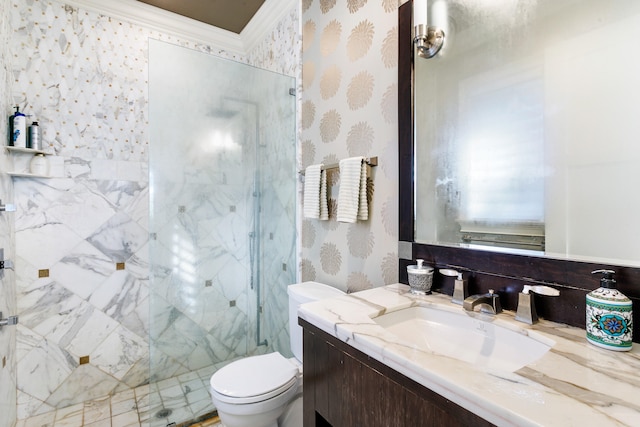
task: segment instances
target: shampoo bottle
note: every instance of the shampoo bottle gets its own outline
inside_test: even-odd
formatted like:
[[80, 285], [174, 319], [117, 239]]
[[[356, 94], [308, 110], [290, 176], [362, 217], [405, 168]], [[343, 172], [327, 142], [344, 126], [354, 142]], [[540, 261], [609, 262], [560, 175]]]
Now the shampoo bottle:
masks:
[[16, 105], [16, 111], [13, 116], [12, 125], [12, 145], [16, 147], [26, 148], [27, 137], [26, 133], [27, 129], [26, 124], [26, 116], [19, 111], [19, 107]]
[[632, 319], [632, 301], [616, 289], [616, 282], [613, 276], [615, 272], [611, 270], [596, 270], [591, 273], [604, 275], [600, 282], [601, 287], [589, 293], [586, 297], [586, 330], [587, 340], [594, 345], [610, 350], [621, 351], [632, 350], [632, 334], [633, 330]]
[[28, 135], [27, 147], [36, 150], [41, 150], [42, 148], [40, 130], [39, 126], [38, 121], [33, 121], [31, 125], [29, 126]]

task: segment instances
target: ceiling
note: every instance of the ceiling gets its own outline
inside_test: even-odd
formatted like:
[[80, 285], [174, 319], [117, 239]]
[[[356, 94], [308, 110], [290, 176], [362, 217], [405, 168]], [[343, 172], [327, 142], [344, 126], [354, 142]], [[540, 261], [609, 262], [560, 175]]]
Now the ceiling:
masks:
[[207, 24], [239, 34], [266, 0], [137, 0], [139, 1], [190, 18], [203, 22]]

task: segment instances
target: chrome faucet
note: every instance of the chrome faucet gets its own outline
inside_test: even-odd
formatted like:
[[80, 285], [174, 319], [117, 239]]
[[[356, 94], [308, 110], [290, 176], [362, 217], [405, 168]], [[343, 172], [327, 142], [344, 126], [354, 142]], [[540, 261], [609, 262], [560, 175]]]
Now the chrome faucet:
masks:
[[464, 300], [469, 296], [468, 287], [468, 281], [463, 278], [463, 273], [457, 273], [457, 278], [454, 282], [454, 289], [452, 297], [452, 302], [456, 304], [462, 305]]
[[464, 299], [463, 304], [463, 308], [468, 311], [474, 311], [475, 307], [478, 306], [480, 307], [480, 311], [491, 314], [497, 314], [502, 311], [499, 296], [494, 290], [490, 289], [488, 293], [484, 294], [479, 294], [470, 296]]
[[518, 305], [515, 320], [517, 320], [531, 325], [537, 322], [538, 318], [533, 298], [533, 293], [537, 293], [541, 295], [552, 296], [559, 296], [559, 291], [548, 286], [538, 285], [533, 286], [529, 285], [524, 285], [523, 290], [518, 296]]

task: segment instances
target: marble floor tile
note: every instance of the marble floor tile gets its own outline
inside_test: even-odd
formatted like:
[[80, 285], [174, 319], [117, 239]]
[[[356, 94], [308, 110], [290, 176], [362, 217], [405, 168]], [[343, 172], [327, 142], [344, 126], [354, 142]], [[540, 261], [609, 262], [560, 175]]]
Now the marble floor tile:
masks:
[[53, 427], [55, 418], [55, 412], [50, 412], [43, 414], [32, 417], [25, 420], [24, 427]]
[[97, 421], [93, 423], [86, 424], [85, 423], [83, 427], [112, 427], [112, 424], [110, 419], [105, 419], [103, 420]]
[[154, 384], [142, 386], [132, 390], [128, 390], [109, 396], [89, 401], [17, 421], [16, 427], [164, 427], [173, 421], [178, 425], [194, 427], [224, 427], [217, 418], [201, 420], [215, 413], [207, 385], [202, 379], [199, 373], [191, 373], [177, 378], [173, 378]]
[[176, 424], [180, 424], [186, 420], [194, 420], [193, 414], [188, 406], [181, 407], [172, 409], [172, 413], [167, 419], [171, 422], [176, 422]]
[[183, 382], [181, 385], [185, 394], [187, 394], [187, 395], [191, 393], [199, 390], [208, 388], [209, 387], [205, 387], [205, 383], [199, 378], [196, 378], [186, 382]]
[[147, 405], [146, 407], [142, 408], [138, 408], [139, 418], [142, 423], [148, 422], [154, 418], [159, 411], [163, 409], [162, 405], [159, 399], [158, 399], [153, 402], [151, 406]]
[[208, 366], [198, 370], [197, 372], [201, 379], [207, 384], [208, 384], [211, 377], [217, 370], [217, 369], [219, 369], [214, 366]]
[[179, 382], [177, 378], [173, 377], [174, 378], [170, 378], [163, 380], [159, 381], [155, 384], [159, 391], [160, 390], [164, 390], [170, 388], [174, 386], [179, 386]]
[[162, 401], [168, 400], [185, 399], [185, 394], [182, 387], [178, 384], [164, 389], [160, 389], [159, 391]]
[[137, 411], [138, 409], [136, 401], [134, 398], [131, 398], [126, 400], [114, 402], [112, 398], [111, 407], [111, 413], [112, 417], [128, 412], [133, 411]]
[[180, 383], [184, 383], [194, 379], [198, 379], [199, 375], [197, 371], [193, 371], [181, 375], [177, 378]]
[[56, 417], [55, 416], [56, 425], [60, 422], [79, 418], [82, 422], [82, 417], [84, 413], [84, 403], [79, 403], [76, 405], [68, 406], [65, 408], [59, 409], [55, 411]]
[[84, 408], [84, 404], [81, 403], [57, 410], [55, 417], [55, 422], [56, 426], [72, 426], [76, 425], [81, 426], [83, 421]]
[[134, 393], [136, 397], [144, 395], [148, 395], [151, 391], [151, 387], [148, 383], [147, 385], [143, 385], [135, 388], [134, 391]]
[[204, 400], [211, 402], [211, 398], [208, 390], [201, 388], [201, 389], [193, 391], [187, 394], [186, 393], [187, 402], [190, 404]]
[[107, 397], [106, 399], [96, 400], [85, 402], [84, 413], [84, 419], [85, 423], [90, 423], [101, 420], [110, 418], [111, 416], [110, 400]]
[[136, 405], [139, 412], [148, 411], [150, 407], [160, 405], [161, 401], [159, 393], [153, 391], [153, 393], [141, 395], [136, 394]]
[[112, 404], [115, 402], [120, 402], [126, 400], [134, 399], [135, 401], [135, 391], [134, 389], [130, 389], [125, 391], [114, 394], [111, 399]]
[[82, 416], [81, 415], [78, 417], [79, 416], [68, 418], [59, 421], [57, 419], [54, 424], [54, 427], [82, 427], [86, 424], [84, 424]]
[[112, 425], [120, 427], [140, 427], [140, 423], [138, 413], [134, 411], [129, 411], [112, 417]]
[[190, 408], [194, 415], [194, 419], [199, 419], [206, 415], [211, 414], [214, 410], [213, 404], [209, 398], [205, 400], [201, 400], [196, 402], [190, 403]]

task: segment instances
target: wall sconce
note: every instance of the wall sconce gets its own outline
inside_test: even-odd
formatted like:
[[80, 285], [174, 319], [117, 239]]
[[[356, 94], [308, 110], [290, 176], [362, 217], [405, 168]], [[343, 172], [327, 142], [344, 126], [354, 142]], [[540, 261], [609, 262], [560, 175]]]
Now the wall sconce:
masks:
[[439, 52], [443, 45], [445, 35], [443, 30], [438, 27], [428, 25], [428, 7], [427, 0], [413, 0], [413, 7], [414, 43], [416, 47], [418, 56], [428, 59], [433, 57]]

